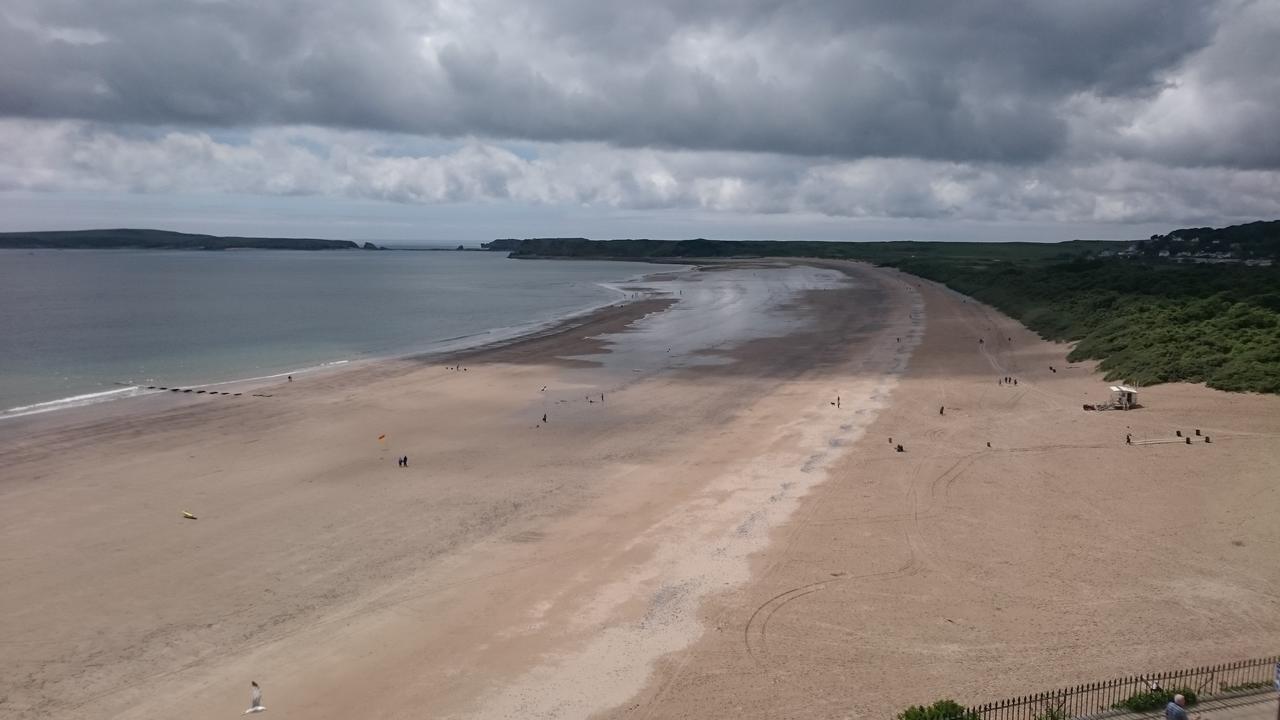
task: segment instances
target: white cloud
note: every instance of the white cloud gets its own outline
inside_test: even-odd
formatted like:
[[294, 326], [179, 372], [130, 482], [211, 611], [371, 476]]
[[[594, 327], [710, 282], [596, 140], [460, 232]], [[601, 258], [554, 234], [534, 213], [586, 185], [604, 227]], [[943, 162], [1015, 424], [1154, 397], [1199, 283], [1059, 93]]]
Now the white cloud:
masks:
[[502, 145], [473, 139], [444, 146], [429, 154], [413, 150], [413, 138], [312, 128], [270, 128], [219, 138], [191, 130], [130, 131], [70, 121], [0, 120], [0, 143], [11, 150], [0, 156], [0, 189], [27, 191], [70, 191], [323, 196], [408, 204], [507, 203], [631, 210], [691, 210], [717, 215], [789, 214], [843, 218], [904, 218], [1007, 222], [1179, 223], [1280, 216], [1280, 172], [1215, 168], [1170, 168], [1146, 161], [1111, 158], [1085, 163], [1047, 163], [1031, 167], [905, 159], [819, 160], [767, 154], [615, 148], [595, 143], [533, 144], [516, 152]]

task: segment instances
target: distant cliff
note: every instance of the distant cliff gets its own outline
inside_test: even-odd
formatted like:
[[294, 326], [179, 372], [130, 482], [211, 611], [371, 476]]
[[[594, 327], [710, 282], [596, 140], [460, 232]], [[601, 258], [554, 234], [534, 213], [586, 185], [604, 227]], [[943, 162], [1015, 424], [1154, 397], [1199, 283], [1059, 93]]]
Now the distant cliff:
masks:
[[516, 238], [501, 238], [485, 243], [481, 243], [480, 246], [483, 250], [494, 251], [502, 251], [513, 252], [522, 241]]
[[[146, 249], [181, 249], [204, 250], [253, 249], [313, 250], [360, 249], [359, 245], [353, 241], [298, 238], [225, 237], [145, 229], [105, 229], [101, 230], [22, 232], [0, 233], [0, 248], [19, 249], [110, 249], [123, 248]], [[365, 243], [364, 249], [380, 249], [371, 243]]]

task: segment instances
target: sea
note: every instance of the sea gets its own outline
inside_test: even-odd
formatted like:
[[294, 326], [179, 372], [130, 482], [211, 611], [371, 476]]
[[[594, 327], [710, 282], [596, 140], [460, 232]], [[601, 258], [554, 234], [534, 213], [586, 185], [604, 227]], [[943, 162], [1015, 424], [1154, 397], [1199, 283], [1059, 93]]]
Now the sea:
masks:
[[498, 252], [417, 251], [305, 251], [0, 250], [0, 420], [137, 395], [148, 385], [191, 386], [275, 376], [359, 360], [451, 350], [508, 339], [624, 299], [621, 284], [654, 271], [653, 265], [605, 261], [510, 260]]

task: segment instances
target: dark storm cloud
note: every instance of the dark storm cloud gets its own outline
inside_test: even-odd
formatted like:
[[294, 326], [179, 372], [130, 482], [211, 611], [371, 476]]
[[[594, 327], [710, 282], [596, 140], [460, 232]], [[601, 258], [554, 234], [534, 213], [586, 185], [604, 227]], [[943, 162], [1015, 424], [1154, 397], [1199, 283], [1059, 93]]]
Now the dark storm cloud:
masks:
[[[1057, 0], [1053, 2], [853, 0], [551, 0], [539, 3], [300, 0], [126, 0], [11, 0], [0, 14], [0, 116], [156, 125], [231, 126], [302, 125], [537, 141], [593, 141], [621, 147], [742, 151], [842, 158], [884, 157], [1031, 164], [1081, 150], [1070, 143], [1087, 139], [1086, 151], [1193, 164], [1280, 167], [1280, 151], [1266, 121], [1277, 116], [1280, 93], [1252, 96], [1236, 72], [1266, 63], [1267, 26], [1237, 29], [1250, 50], [1209, 47], [1236, 11], [1274, 17], [1275, 2], [1210, 4], [1196, 0]], [[1210, 59], [1187, 77], [1222, 96], [1223, 116], [1170, 123], [1158, 115], [1129, 123], [1160, 104], [1168, 79], [1202, 54]], [[1187, 141], [1226, 126], [1248, 136], [1210, 146]], [[1275, 71], [1257, 78], [1275, 87]]]

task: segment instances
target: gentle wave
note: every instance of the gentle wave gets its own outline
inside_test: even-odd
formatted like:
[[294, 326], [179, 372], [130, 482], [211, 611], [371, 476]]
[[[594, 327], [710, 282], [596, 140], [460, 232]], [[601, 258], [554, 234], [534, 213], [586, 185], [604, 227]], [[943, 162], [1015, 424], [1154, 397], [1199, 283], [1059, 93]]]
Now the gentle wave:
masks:
[[112, 390], [85, 394], [6, 409], [0, 414], [0, 418], [6, 418], [17, 417], [89, 405], [129, 397], [134, 397], [155, 392], [139, 386], [129, 386]]

